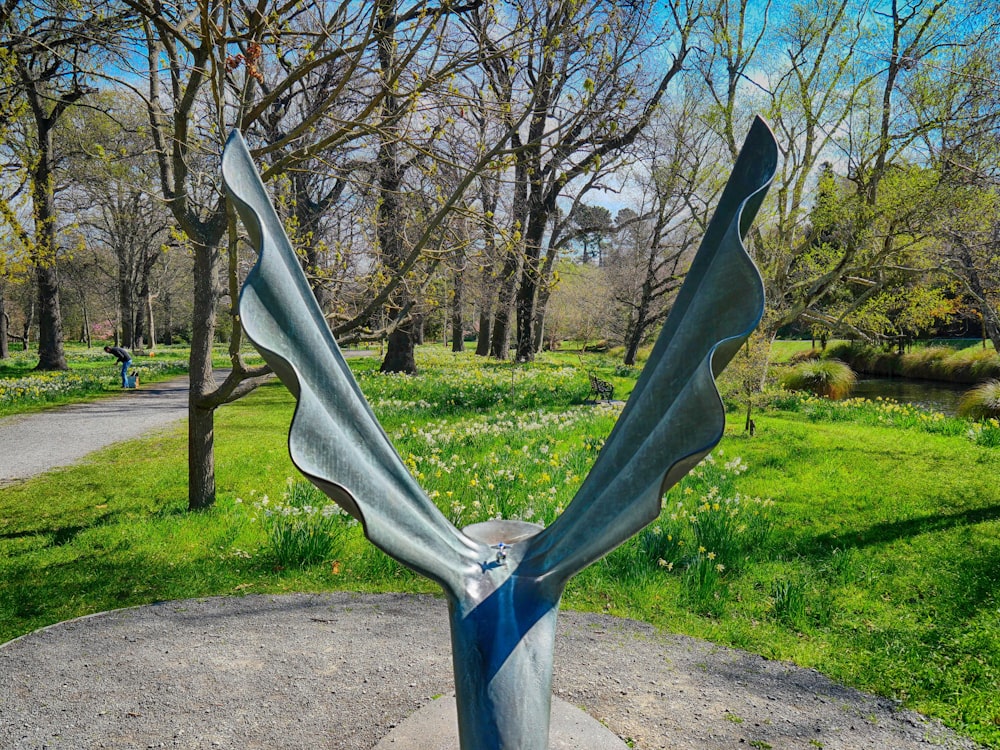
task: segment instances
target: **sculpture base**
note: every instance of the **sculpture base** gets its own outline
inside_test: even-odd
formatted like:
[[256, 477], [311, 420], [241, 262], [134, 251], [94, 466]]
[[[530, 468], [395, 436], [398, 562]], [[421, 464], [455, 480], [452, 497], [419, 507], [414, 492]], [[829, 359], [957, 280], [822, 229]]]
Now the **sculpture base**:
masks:
[[[433, 701], [410, 716], [395, 728], [375, 746], [374, 750], [459, 750], [458, 738], [457, 709], [454, 695], [450, 694]], [[553, 696], [552, 701], [550, 725], [550, 750], [627, 750], [627, 745], [606, 727], [585, 712]]]

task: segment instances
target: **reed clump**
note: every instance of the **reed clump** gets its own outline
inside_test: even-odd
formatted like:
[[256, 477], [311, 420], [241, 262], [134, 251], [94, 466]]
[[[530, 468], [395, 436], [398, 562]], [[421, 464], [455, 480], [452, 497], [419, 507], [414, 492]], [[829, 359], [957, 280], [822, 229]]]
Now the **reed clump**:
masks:
[[979, 420], [1000, 418], [1000, 379], [991, 379], [966, 392], [959, 404], [959, 414], [970, 419]]
[[807, 391], [816, 395], [835, 399], [847, 396], [853, 388], [857, 378], [850, 366], [836, 359], [807, 361], [791, 367], [781, 378], [781, 384], [785, 389], [797, 391]]

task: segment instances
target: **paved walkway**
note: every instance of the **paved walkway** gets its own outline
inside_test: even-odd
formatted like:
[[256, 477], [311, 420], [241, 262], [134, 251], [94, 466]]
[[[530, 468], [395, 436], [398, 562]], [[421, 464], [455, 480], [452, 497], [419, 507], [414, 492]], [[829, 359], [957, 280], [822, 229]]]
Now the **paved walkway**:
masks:
[[140, 387], [133, 391], [124, 391], [122, 395], [0, 419], [0, 486], [22, 481], [45, 471], [75, 463], [88, 454], [116, 442], [134, 439], [187, 417], [188, 377], [182, 377]]
[[[189, 384], [187, 376], [147, 385], [133, 391], [123, 391], [122, 395], [0, 419], [0, 487], [22, 481], [49, 470], [73, 464], [92, 452], [114, 443], [138, 438], [155, 430], [169, 426], [187, 417]], [[362, 350], [343, 351], [345, 358], [371, 356], [373, 352]], [[216, 369], [215, 376], [219, 383], [228, 375], [229, 369]]]

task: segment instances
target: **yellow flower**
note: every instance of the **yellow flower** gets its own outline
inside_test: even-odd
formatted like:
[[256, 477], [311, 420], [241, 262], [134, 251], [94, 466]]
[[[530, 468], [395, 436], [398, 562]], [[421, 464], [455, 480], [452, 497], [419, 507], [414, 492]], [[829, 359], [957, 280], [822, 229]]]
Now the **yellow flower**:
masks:
[[708, 552], [707, 556], [709, 560], [714, 560], [716, 557], [716, 553], [712, 552]]

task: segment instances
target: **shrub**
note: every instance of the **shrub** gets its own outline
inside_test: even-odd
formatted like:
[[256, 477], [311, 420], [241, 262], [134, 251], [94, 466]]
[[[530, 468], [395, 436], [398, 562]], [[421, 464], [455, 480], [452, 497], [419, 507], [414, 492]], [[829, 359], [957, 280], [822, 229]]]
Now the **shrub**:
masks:
[[953, 363], [955, 351], [949, 348], [936, 346], [920, 348], [900, 356], [900, 372], [904, 377], [946, 380], [952, 380], [955, 373]]
[[965, 393], [959, 404], [959, 415], [976, 420], [1000, 418], [1000, 380], [993, 379], [981, 384]]
[[1000, 378], [1000, 358], [993, 349], [970, 348], [953, 353], [949, 360], [950, 374], [950, 379], [959, 382], [978, 383], [988, 379]]
[[848, 365], [838, 360], [816, 360], [802, 363], [791, 368], [782, 378], [782, 385], [789, 390], [805, 390], [817, 395], [836, 399], [847, 395], [853, 387], [856, 381], [855, 374]]
[[975, 348], [969, 348], [957, 351], [951, 347], [939, 346], [921, 347], [902, 355], [870, 345], [857, 343], [841, 343], [829, 348], [827, 356], [845, 362], [858, 372], [879, 376], [899, 376], [960, 382], [975, 383], [987, 378], [1000, 378], [1000, 358], [995, 351]]
[[900, 374], [900, 359], [898, 355], [871, 345], [853, 342], [849, 343], [839, 343], [828, 348], [826, 355], [828, 359], [835, 359], [846, 363], [856, 372], [882, 376], [894, 376]]
[[285, 568], [311, 565], [328, 560], [344, 532], [357, 522], [338, 506], [328, 500], [317, 488], [305, 481], [293, 481], [290, 477], [281, 502], [272, 505], [266, 496], [254, 506], [267, 537], [271, 552], [278, 566]]

